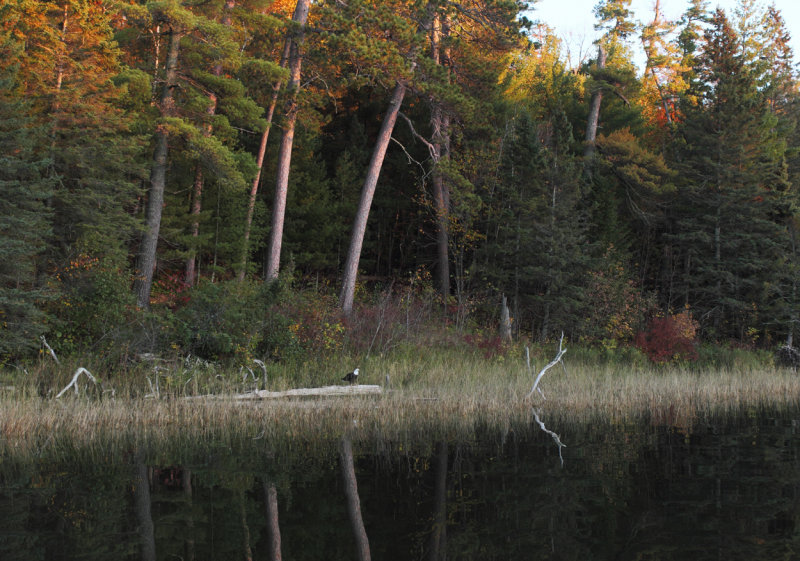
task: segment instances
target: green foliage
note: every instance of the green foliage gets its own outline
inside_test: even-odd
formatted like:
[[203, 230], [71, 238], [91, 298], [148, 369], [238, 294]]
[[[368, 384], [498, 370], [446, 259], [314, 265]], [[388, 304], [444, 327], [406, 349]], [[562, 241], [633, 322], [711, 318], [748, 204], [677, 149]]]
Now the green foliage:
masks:
[[[474, 345], [493, 345], [499, 293], [509, 297], [516, 336], [547, 342], [562, 330], [616, 358], [636, 351], [626, 345], [648, 316], [691, 305], [703, 339], [768, 347], [789, 333], [800, 315], [797, 279], [800, 115], [789, 34], [779, 11], [748, 4], [731, 19], [721, 10], [709, 15], [702, 1], [692, 0], [669, 46], [671, 23], [656, 19], [642, 30], [641, 40], [650, 50], [650, 76], [639, 76], [629, 48], [636, 38], [628, 0], [601, 0], [595, 9], [608, 64], [573, 68], [553, 30], [540, 26], [523, 42], [519, 1], [493, 0], [471, 4], [364, 0], [312, 2], [311, 24], [302, 46], [303, 72], [284, 229], [283, 256], [295, 268], [286, 281], [323, 288], [275, 294], [271, 288], [231, 283], [240, 263], [244, 223], [266, 111], [276, 90], [278, 116], [290, 96], [274, 87], [288, 75], [279, 65], [294, 3], [245, 0], [230, 10], [225, 3], [170, 0], [140, 3], [14, 0], [0, 4], [0, 296], [0, 356], [17, 358], [34, 349], [45, 330], [59, 354], [94, 352], [103, 357], [141, 352], [188, 353], [220, 361], [270, 357], [285, 364], [309, 354], [385, 351], [414, 339], [435, 308], [445, 308], [443, 344], [457, 346], [464, 336], [446, 330], [471, 328]], [[334, 293], [367, 165], [386, 110], [386, 94], [399, 80], [409, 86], [375, 194], [362, 253], [357, 317], [345, 324], [336, 314]], [[157, 250], [151, 316], [132, 309], [128, 291], [148, 201], [147, 169], [153, 166], [154, 132], [168, 136], [165, 196]], [[268, 228], [280, 118], [275, 118], [261, 172], [250, 239], [249, 274], [258, 272]], [[434, 175], [446, 186], [451, 299], [437, 302], [412, 272], [434, 269], [440, 213], [431, 193]], [[590, 99], [599, 88], [604, 93], [592, 172], [584, 175], [581, 143]], [[176, 81], [166, 108], [161, 103], [170, 33], [180, 36]], [[196, 272], [199, 288], [186, 287], [184, 269]], [[431, 31], [436, 21], [442, 26], [435, 46]], [[432, 140], [447, 155], [434, 158]]]
[[[757, 86], [754, 72], [738, 52], [738, 38], [724, 14], [717, 11], [705, 36], [706, 48], [697, 59], [696, 73], [699, 79], [692, 88], [702, 103], [696, 106], [687, 105], [682, 131], [686, 144], [680, 147], [680, 197], [675, 206], [679, 231], [674, 238], [687, 261], [682, 274], [688, 301], [704, 321], [702, 327], [706, 338], [719, 340], [732, 337], [746, 342], [750, 329], [759, 330], [776, 313], [784, 317], [792, 313], [774, 308], [768, 288], [789, 279], [784, 271], [786, 255], [791, 255], [791, 240], [784, 225], [787, 210], [796, 198], [796, 187], [791, 185], [785, 170], [785, 141], [765, 97]], [[784, 286], [783, 295], [791, 291], [790, 286]]]
[[[30, 104], [13, 94], [16, 87], [16, 73], [14, 68], [7, 71], [0, 70], [0, 193], [0, 308], [0, 361], [9, 356], [17, 356], [38, 346], [38, 336], [45, 331], [45, 315], [40, 302], [46, 297], [42, 285], [43, 255], [51, 228], [51, 213], [45, 204], [52, 193], [53, 181], [47, 178], [47, 168], [50, 163], [35, 150], [45, 131], [33, 124], [27, 115]], [[16, 44], [0, 33], [0, 58], [6, 59], [22, 50]]]
[[586, 312], [582, 332], [589, 341], [600, 342], [603, 346], [614, 347], [620, 343], [632, 341], [634, 335], [644, 327], [647, 317], [655, 309], [655, 300], [653, 294], [644, 294], [631, 277], [624, 264], [618, 261], [611, 247], [607, 252], [603, 261], [603, 268], [591, 272], [584, 302]]
[[708, 371], [740, 371], [749, 372], [754, 375], [774, 367], [774, 353], [766, 349], [760, 350], [733, 345], [717, 345], [710, 343], [702, 343], [697, 348], [698, 357], [694, 367]]
[[66, 264], [55, 271], [51, 279], [52, 293], [59, 295], [46, 306], [52, 317], [50, 345], [66, 355], [76, 354], [90, 351], [102, 357], [123, 352], [130, 339], [134, 300], [130, 288], [131, 276], [119, 258], [99, 257], [89, 253], [79, 253], [71, 258]]
[[174, 340], [180, 350], [211, 360], [227, 359], [235, 357], [245, 363], [253, 356], [261, 340], [262, 326], [268, 314], [269, 305], [277, 298], [276, 289], [268, 285], [246, 282], [227, 281], [218, 283], [201, 282], [199, 286], [188, 293], [189, 301], [175, 312], [174, 327]]

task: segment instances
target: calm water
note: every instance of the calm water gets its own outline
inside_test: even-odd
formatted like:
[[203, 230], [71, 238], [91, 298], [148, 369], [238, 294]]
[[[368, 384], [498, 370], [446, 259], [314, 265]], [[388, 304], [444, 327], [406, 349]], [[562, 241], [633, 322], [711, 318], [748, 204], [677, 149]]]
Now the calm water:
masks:
[[[800, 414], [761, 414], [735, 419], [695, 422], [690, 429], [654, 424], [554, 428], [565, 443], [563, 468], [554, 442], [535, 427], [466, 443], [419, 442], [412, 451], [390, 443], [354, 443], [354, 468], [363, 524], [373, 560], [457, 559], [673, 560], [761, 560], [800, 559]], [[272, 527], [278, 527], [283, 560], [357, 560], [359, 526], [348, 512], [347, 457], [339, 443], [314, 448], [299, 443], [293, 451], [265, 451], [266, 442], [255, 440], [246, 452], [223, 447], [169, 465], [152, 449], [113, 454], [102, 450], [75, 450], [75, 458], [22, 465], [7, 457], [0, 464], [0, 560], [99, 559], [220, 560], [271, 559]]]

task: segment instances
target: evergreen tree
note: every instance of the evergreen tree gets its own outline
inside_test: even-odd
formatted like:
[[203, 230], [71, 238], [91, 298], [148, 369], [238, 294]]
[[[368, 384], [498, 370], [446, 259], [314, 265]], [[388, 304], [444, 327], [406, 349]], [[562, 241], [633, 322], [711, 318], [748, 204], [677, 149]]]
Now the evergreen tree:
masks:
[[783, 160], [783, 141], [776, 133], [774, 117], [770, 113], [764, 96], [757, 88], [757, 74], [747, 61], [741, 40], [722, 11], [718, 9], [710, 19], [710, 26], [704, 35], [702, 52], [697, 59], [695, 93], [700, 103], [686, 108], [682, 132], [685, 145], [680, 156], [680, 171], [683, 178], [677, 236], [683, 257], [686, 303], [696, 309], [696, 316], [704, 319], [704, 327], [709, 336], [745, 338], [749, 330], [762, 328], [768, 320], [767, 286], [783, 260], [787, 241], [780, 221], [789, 191]]
[[[49, 161], [38, 154], [45, 131], [28, 117], [32, 105], [20, 98], [14, 68], [8, 68], [0, 72], [0, 191], [3, 195], [0, 199], [0, 361], [10, 356], [20, 356], [24, 351], [39, 346], [38, 336], [45, 331], [45, 315], [40, 306], [45, 297], [43, 286], [45, 279], [42, 259], [51, 231], [50, 216], [46, 202], [51, 197], [53, 182], [48, 176]], [[0, 58], [7, 60], [17, 59], [22, 51], [21, 47], [10, 39], [7, 32], [0, 36]]]

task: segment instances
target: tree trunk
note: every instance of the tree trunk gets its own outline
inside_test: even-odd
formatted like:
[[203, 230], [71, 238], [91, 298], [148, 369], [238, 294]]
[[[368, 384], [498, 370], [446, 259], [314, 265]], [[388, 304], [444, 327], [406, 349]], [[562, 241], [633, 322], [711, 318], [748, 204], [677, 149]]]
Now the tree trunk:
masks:
[[446, 535], [447, 513], [447, 478], [448, 456], [448, 446], [446, 442], [441, 441], [437, 443], [437, 449], [435, 461], [435, 479], [433, 525], [429, 546], [428, 557], [429, 561], [442, 561], [446, 559]]
[[[603, 93], [602, 87], [597, 87], [592, 96], [586, 130], [586, 142], [584, 154], [584, 158], [587, 166], [590, 166], [594, 155], [595, 147], [595, 142], [599, 121], [599, 117]], [[602, 46], [598, 46], [598, 51], [597, 68], [601, 69], [605, 68], [606, 58], [606, 53]]]
[[270, 553], [269, 557], [270, 561], [282, 561], [281, 544], [281, 537], [279, 523], [278, 512], [277, 491], [274, 483], [264, 480], [263, 484], [265, 499], [265, 506], [269, 548]]
[[[435, 101], [432, 109], [431, 118], [434, 166], [433, 175], [433, 190], [437, 223], [437, 271], [439, 290], [444, 299], [446, 305], [450, 290], [449, 249], [449, 188], [445, 180], [440, 163], [449, 159], [450, 147], [450, 138], [449, 134], [450, 118], [443, 110], [441, 103]], [[434, 15], [431, 36], [432, 58], [436, 65], [441, 65], [450, 57], [446, 49], [443, 57], [441, 42], [443, 31], [441, 15]]]
[[51, 136], [51, 158], [55, 159], [55, 150], [56, 138], [58, 130], [58, 114], [61, 108], [61, 93], [65, 69], [65, 62], [68, 52], [67, 40], [69, 19], [69, 5], [65, 3], [64, 7], [61, 28], [59, 50], [57, 54], [55, 79], [53, 101], [51, 108], [51, 113], [53, 117]]
[[343, 274], [343, 284], [340, 296], [340, 305], [344, 314], [349, 315], [352, 311], [356, 280], [359, 260], [368, 219], [369, 212], [382, 165], [399, 111], [407, 88], [404, 83], [398, 82], [395, 87], [376, 142], [363, 186], [358, 209], [354, 223], [352, 235]]
[[[267, 111], [266, 118], [267, 124], [262, 136], [257, 157], [257, 171], [251, 186], [246, 214], [241, 257], [239, 270], [237, 276], [238, 281], [244, 281], [246, 274], [246, 268], [249, 252], [249, 244], [256, 201], [266, 149], [282, 81], [278, 80], [273, 87], [273, 93]], [[280, 63], [281, 68], [286, 66], [291, 48], [291, 37], [287, 37]], [[296, 8], [294, 22], [298, 12]], [[302, 1], [300, 0], [298, 7]]]
[[296, 36], [291, 41], [290, 54], [289, 59], [290, 77], [287, 89], [289, 97], [286, 106], [286, 118], [278, 156], [276, 184], [274, 200], [266, 274], [266, 281], [274, 281], [278, 278], [287, 193], [295, 126], [298, 110], [296, 98], [300, 84], [302, 57], [300, 50], [304, 35], [303, 31], [308, 15], [310, 0], [298, 0], [295, 15], [300, 26]]
[[181, 481], [185, 499], [186, 499], [188, 508], [187, 529], [185, 539], [185, 549], [186, 561], [194, 561], [195, 557], [194, 519], [193, 506], [192, 472], [189, 468], [184, 468], [181, 475]]
[[512, 338], [511, 331], [511, 321], [509, 308], [507, 304], [507, 299], [504, 294], [502, 297], [501, 313], [500, 326], [500, 337], [503, 342], [510, 342]]
[[[196, 263], [197, 241], [199, 234], [199, 218], [202, 208], [202, 194], [204, 186], [204, 180], [201, 166], [199, 161], [196, 165], [195, 179], [192, 193], [191, 210], [190, 208], [192, 246], [185, 267], [185, 282], [192, 287], [195, 283], [196, 277]], [[231, 13], [235, 6], [235, 0], [226, 0], [222, 20], [223, 25], [227, 27], [231, 26]], [[212, 91], [209, 95], [209, 103], [206, 112], [210, 119], [215, 115], [219, 97]], [[210, 122], [205, 125], [203, 132], [205, 137], [210, 137], [212, 133], [212, 126]], [[216, 64], [213, 69], [213, 75], [222, 76], [222, 64]]]
[[134, 487], [133, 489], [136, 515], [141, 539], [141, 557], [142, 561], [156, 561], [156, 551], [153, 519], [152, 521], [150, 488], [148, 468], [144, 460], [144, 454], [139, 450], [136, 455], [136, 473], [133, 482]]
[[245, 561], [253, 561], [253, 557], [252, 548], [250, 542], [250, 532], [247, 520], [246, 505], [246, 495], [243, 489], [239, 491], [240, 520], [242, 527], [242, 540], [243, 556]]
[[[137, 306], [144, 309], [148, 308], [156, 259], [156, 254], [163, 206], [168, 150], [168, 134], [164, 124], [159, 124], [155, 130], [156, 143], [150, 177], [150, 185], [145, 214], [145, 232], [139, 250], [137, 261], [137, 270], [138, 276], [134, 285], [134, 289], [137, 296]], [[177, 69], [181, 34], [172, 29], [169, 34], [170, 39], [167, 57], [165, 82], [159, 106], [161, 118], [174, 115], [174, 100], [172, 92], [177, 83]]]
[[363, 522], [361, 511], [356, 478], [354, 468], [354, 462], [351, 441], [346, 435], [342, 440], [340, 448], [340, 457], [349, 517], [352, 527], [357, 547], [358, 561], [370, 561], [371, 557], [368, 537]]
[[[195, 166], [195, 176], [192, 193], [190, 209], [191, 223], [190, 230], [192, 240], [191, 241], [190, 254], [186, 261], [185, 268], [184, 279], [187, 285], [194, 286], [196, 279], [196, 264], [197, 242], [199, 235], [199, 219], [202, 209], [202, 194], [204, 186], [204, 179], [201, 165], [198, 161]], [[215, 114], [217, 103], [217, 96], [212, 93], [209, 97], [209, 105], [207, 109], [207, 114], [210, 118]], [[212, 127], [208, 123], [204, 128], [203, 135], [208, 138], [212, 133]]]

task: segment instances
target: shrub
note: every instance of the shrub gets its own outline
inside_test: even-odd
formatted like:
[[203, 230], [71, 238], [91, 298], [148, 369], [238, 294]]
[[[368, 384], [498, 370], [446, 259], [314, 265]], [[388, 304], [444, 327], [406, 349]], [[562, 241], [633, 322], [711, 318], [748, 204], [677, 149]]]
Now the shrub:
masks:
[[640, 332], [636, 335], [635, 345], [645, 353], [652, 362], [660, 364], [679, 361], [695, 361], [698, 357], [695, 338], [698, 327], [697, 321], [693, 320], [689, 311], [685, 310], [678, 314], [652, 318], [649, 323], [646, 331]]
[[270, 285], [250, 282], [226, 281], [217, 283], [203, 282], [196, 288], [191, 290], [188, 303], [175, 311], [175, 339], [177, 344], [185, 350], [205, 359], [215, 360], [237, 356], [247, 361], [260, 342], [263, 326], [268, 314], [269, 305], [277, 296], [278, 290]]
[[587, 313], [583, 328], [585, 336], [589, 341], [602, 341], [629, 342], [634, 338], [634, 334], [641, 329], [648, 314], [655, 306], [655, 297], [651, 294], [643, 293], [630, 276], [621, 262], [611, 261], [607, 267], [590, 273], [589, 282], [584, 299], [585, 309]]
[[51, 329], [51, 343], [60, 353], [71, 354], [91, 348], [95, 352], [103, 352], [114, 346], [120, 346], [127, 333], [131, 316], [135, 313], [133, 295], [129, 288], [131, 277], [127, 270], [112, 258], [100, 258], [82, 252], [53, 273], [52, 289], [58, 296], [48, 303], [48, 310], [55, 321]]

